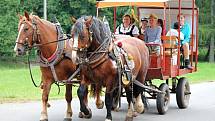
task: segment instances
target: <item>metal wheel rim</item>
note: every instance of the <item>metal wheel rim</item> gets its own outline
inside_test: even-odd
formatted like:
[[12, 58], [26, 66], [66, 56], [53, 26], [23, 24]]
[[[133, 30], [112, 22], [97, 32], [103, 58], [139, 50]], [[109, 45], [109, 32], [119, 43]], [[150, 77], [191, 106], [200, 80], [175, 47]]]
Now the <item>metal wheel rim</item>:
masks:
[[184, 92], [184, 101], [187, 105], [189, 103], [190, 95], [190, 90], [189, 85], [190, 84], [186, 83], [184, 89], [185, 87]]

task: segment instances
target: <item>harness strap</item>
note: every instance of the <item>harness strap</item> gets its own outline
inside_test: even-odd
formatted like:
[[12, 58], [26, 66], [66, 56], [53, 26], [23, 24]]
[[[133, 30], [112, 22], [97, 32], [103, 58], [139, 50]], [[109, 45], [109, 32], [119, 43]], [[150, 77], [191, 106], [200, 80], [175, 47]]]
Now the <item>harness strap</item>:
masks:
[[59, 81], [57, 76], [56, 73], [54, 66], [55, 65], [52, 65], [50, 66], [52, 74], [56, 83], [57, 82]]
[[[48, 67], [54, 65], [56, 65], [59, 61], [60, 59], [61, 61], [61, 57], [64, 51], [65, 46], [63, 45], [65, 45], [65, 41], [58, 41], [57, 44], [58, 44], [56, 50], [52, 55], [52, 56], [46, 59], [40, 52], [39, 54], [40, 62], [40, 66], [44, 67]], [[57, 23], [56, 26], [58, 38], [58, 40], [62, 40], [64, 36], [63, 33], [62, 29], [59, 23]]]

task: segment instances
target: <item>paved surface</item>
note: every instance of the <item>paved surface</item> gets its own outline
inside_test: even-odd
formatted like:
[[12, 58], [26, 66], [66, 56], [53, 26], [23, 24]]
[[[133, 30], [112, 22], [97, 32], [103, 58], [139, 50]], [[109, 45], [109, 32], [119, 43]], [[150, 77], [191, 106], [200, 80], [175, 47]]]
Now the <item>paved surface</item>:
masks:
[[[175, 94], [171, 95], [171, 100], [168, 112], [164, 115], [158, 115], [155, 104], [155, 100], [149, 100], [150, 105], [149, 106], [149, 110], [143, 114], [141, 114], [137, 117], [134, 118], [134, 121], [215, 121], [215, 82], [208, 82], [210, 83], [195, 84], [191, 86], [191, 91], [192, 93], [189, 107], [186, 109], [178, 109], [175, 99]], [[38, 102], [20, 103], [12, 103], [0, 104], [0, 121], [39, 121], [40, 114], [41, 108], [41, 104], [39, 100]], [[93, 112], [93, 116], [92, 119], [78, 119], [79, 104], [78, 99], [74, 99], [72, 105], [73, 103], [73, 121], [104, 121], [106, 113], [106, 109], [96, 109], [93, 98], [90, 101], [90, 106]], [[63, 121], [64, 114], [66, 107], [66, 102], [63, 100], [58, 100], [56, 101], [50, 101], [51, 107], [48, 111], [49, 113], [49, 121]], [[127, 104], [124, 98], [122, 106], [119, 112], [113, 112], [113, 121], [124, 121], [127, 109]]]

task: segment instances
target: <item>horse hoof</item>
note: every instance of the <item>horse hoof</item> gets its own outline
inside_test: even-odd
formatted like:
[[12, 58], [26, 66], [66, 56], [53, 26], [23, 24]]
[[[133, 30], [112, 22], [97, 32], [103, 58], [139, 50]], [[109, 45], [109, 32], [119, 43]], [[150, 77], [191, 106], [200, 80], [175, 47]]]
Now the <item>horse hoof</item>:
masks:
[[133, 117], [129, 117], [127, 115], [125, 121], [133, 121]]
[[139, 114], [140, 112], [140, 114], [144, 112], [144, 105], [142, 104], [137, 104], [135, 105], [135, 109]]
[[39, 120], [42, 121], [48, 121], [48, 119], [42, 119], [44, 120]]
[[117, 107], [111, 110], [114, 110], [112, 111], [119, 112], [119, 107]]
[[84, 118], [88, 119], [92, 118], [92, 112], [89, 108], [89, 114], [87, 115], [84, 114], [84, 112], [79, 112], [79, 118]]
[[113, 120], [107, 119], [104, 121], [111, 121]]
[[64, 120], [62, 121], [72, 121], [72, 118], [64, 118]]
[[84, 118], [84, 113], [83, 112], [79, 112], [79, 118]]
[[104, 105], [104, 102], [102, 100], [101, 103], [97, 103], [96, 105], [97, 109], [103, 109]]
[[145, 112], [145, 108], [144, 110], [139, 114], [144, 114]]
[[135, 110], [132, 115], [133, 117], [137, 117], [138, 115], [138, 114]]

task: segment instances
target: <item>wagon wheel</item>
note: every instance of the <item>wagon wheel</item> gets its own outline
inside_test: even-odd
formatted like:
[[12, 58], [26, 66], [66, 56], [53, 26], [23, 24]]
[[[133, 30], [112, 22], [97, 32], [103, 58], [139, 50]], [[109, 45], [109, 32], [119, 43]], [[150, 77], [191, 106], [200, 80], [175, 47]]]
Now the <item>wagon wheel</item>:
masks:
[[166, 83], [162, 83], [159, 87], [159, 90], [163, 92], [166, 92], [164, 93], [158, 93], [157, 96], [157, 101], [156, 99], [158, 113], [162, 115], [165, 114], [168, 109], [169, 104], [170, 100], [170, 93], [168, 85]]
[[187, 108], [189, 104], [190, 94], [191, 94], [190, 89], [189, 83], [187, 79], [188, 78], [183, 77], [179, 79], [178, 82], [176, 89], [176, 98], [178, 107], [181, 109]]

